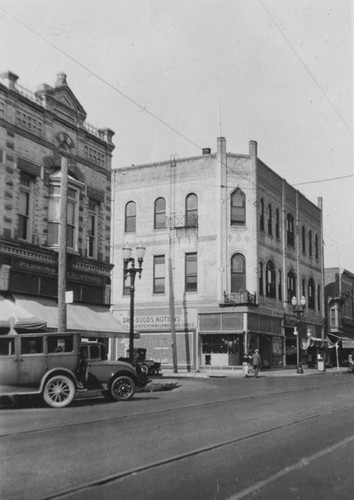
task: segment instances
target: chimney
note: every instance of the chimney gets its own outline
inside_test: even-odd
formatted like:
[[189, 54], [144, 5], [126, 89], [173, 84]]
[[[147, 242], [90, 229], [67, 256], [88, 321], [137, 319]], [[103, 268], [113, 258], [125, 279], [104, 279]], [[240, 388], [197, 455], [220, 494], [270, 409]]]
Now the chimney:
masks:
[[249, 141], [249, 155], [257, 157], [257, 142], [253, 140]]

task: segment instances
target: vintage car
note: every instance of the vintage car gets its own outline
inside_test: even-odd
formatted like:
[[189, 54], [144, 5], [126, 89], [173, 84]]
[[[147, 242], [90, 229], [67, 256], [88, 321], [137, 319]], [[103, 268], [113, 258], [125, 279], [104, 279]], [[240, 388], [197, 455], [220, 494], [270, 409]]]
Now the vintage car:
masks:
[[[135, 365], [140, 368], [145, 374], [152, 375], [158, 375], [161, 369], [161, 363], [153, 360], [146, 359], [146, 353], [147, 349], [143, 348], [134, 348], [133, 351], [134, 355], [133, 356]], [[129, 362], [129, 357], [119, 357], [117, 361], [122, 361]], [[129, 356], [129, 349], [127, 353]]]
[[61, 408], [70, 404], [78, 391], [86, 391], [89, 397], [90, 391], [100, 391], [107, 399], [119, 401], [131, 399], [135, 392], [136, 387], [144, 387], [148, 381], [146, 374], [124, 362], [108, 360], [104, 342], [82, 340], [80, 333], [24, 333], [18, 334], [14, 332], [0, 336], [0, 396], [40, 395], [48, 406], [55, 408]]

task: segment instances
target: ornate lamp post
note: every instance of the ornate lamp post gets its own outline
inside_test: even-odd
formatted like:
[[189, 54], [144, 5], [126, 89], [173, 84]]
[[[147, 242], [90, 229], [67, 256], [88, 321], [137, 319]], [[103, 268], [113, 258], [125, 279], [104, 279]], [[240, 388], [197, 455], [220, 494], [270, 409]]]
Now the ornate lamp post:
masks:
[[[300, 324], [305, 311], [306, 303], [306, 297], [302, 296], [299, 303], [297, 299], [294, 295], [292, 299], [291, 298], [291, 303], [293, 307], [294, 315], [297, 317], [298, 327]], [[294, 329], [294, 334], [296, 337], [297, 364], [297, 373], [303, 373], [303, 371], [302, 367], [300, 363], [300, 354], [299, 345], [300, 341], [299, 336], [300, 331], [299, 333], [297, 326]]]
[[135, 283], [135, 279], [137, 272], [139, 275], [139, 279], [141, 278], [143, 258], [144, 258], [146, 248], [141, 246], [136, 248], [136, 256], [138, 263], [138, 268], [135, 267], [135, 258], [131, 257], [132, 252], [131, 248], [126, 247], [122, 249], [124, 264], [124, 281], [129, 275], [130, 279], [130, 320], [129, 343], [129, 362], [133, 363], [134, 335], [134, 305]]

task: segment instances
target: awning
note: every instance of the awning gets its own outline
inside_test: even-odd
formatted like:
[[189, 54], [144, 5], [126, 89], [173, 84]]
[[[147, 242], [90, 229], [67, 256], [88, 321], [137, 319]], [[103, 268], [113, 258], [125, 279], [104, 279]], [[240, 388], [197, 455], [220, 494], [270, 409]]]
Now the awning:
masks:
[[[107, 307], [99, 305], [75, 304], [67, 304], [67, 331], [79, 331], [91, 336], [99, 337], [102, 336], [108, 336], [127, 337], [129, 332], [118, 319], [114, 317]], [[57, 303], [54, 299], [39, 297], [33, 297], [15, 294], [15, 298], [16, 304], [25, 310], [30, 311], [38, 317], [45, 321], [48, 329], [58, 329], [58, 308]]]
[[43, 317], [37, 315], [33, 309], [28, 309], [23, 307], [10, 295], [5, 295], [7, 296], [0, 295], [0, 328], [10, 328], [12, 324], [14, 326], [20, 330], [38, 330], [46, 327], [46, 323]]

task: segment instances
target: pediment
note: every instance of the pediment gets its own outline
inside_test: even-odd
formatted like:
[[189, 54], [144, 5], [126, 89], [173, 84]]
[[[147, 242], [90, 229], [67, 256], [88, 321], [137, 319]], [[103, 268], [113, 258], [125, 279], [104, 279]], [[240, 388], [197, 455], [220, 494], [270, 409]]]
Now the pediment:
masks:
[[53, 89], [53, 96], [57, 102], [63, 105], [66, 109], [66, 111], [70, 110], [80, 115], [85, 119], [87, 115], [85, 110], [76, 97], [69, 87], [66, 85], [61, 87], [57, 87]]

